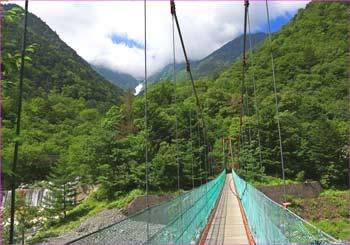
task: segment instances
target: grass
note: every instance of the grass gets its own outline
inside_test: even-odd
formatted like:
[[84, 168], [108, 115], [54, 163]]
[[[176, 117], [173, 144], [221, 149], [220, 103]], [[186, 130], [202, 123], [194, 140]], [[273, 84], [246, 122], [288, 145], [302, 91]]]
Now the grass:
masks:
[[289, 208], [295, 213], [309, 221], [317, 227], [325, 232], [338, 239], [350, 241], [350, 214], [349, 205], [350, 195], [350, 191], [336, 190], [326, 190], [321, 193], [319, 197], [315, 198], [306, 198], [308, 199], [294, 198], [290, 197], [290, 201], [293, 205]]
[[350, 194], [350, 191], [348, 190], [343, 190], [327, 189], [329, 190], [324, 190], [320, 195], [320, 196], [331, 197], [333, 196], [338, 197], [340, 195], [346, 194]]
[[314, 221], [313, 224], [317, 227], [329, 234], [334, 236], [334, 237], [339, 239], [344, 240], [350, 241], [350, 226], [349, 219], [341, 218], [340, 219], [328, 220]]
[[116, 208], [120, 209], [125, 207], [131, 202], [138, 196], [143, 194], [143, 190], [136, 189], [126, 194], [121, 196], [115, 200], [112, 201], [106, 200], [99, 201], [96, 197], [99, 193], [93, 193], [80, 204], [68, 212], [67, 217], [59, 221], [48, 223], [28, 242], [35, 243], [39, 242], [44, 238], [57, 236], [65, 232], [70, 231], [79, 227], [81, 223], [85, 221], [89, 217], [93, 216], [107, 208], [109, 209]]
[[[283, 179], [271, 176], [262, 176], [260, 180], [253, 180], [248, 182], [254, 186], [271, 186], [282, 185], [284, 184]], [[293, 180], [287, 179], [286, 179], [285, 182], [287, 184], [296, 184], [301, 183]]]

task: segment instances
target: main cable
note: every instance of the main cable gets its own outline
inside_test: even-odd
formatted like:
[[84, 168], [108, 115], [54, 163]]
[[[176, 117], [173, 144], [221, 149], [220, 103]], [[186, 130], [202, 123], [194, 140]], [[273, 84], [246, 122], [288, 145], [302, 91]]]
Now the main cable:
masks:
[[[245, 90], [244, 92], [245, 80], [246, 59], [246, 42], [247, 22], [247, 16], [249, 4], [249, 0], [245, 0], [244, 3], [245, 10], [244, 11], [244, 27], [243, 42], [242, 63], [242, 72], [241, 76], [242, 76], [240, 87], [240, 91], [241, 95], [240, 98], [240, 126], [239, 131], [238, 154], [240, 157], [241, 152], [240, 152], [244, 147], [244, 142], [243, 144], [244, 139], [243, 134], [243, 126], [244, 106], [244, 96]], [[240, 165], [241, 158], [239, 157], [238, 160]]]
[[[244, 3], [244, 28], [243, 41], [242, 62], [241, 82], [240, 87], [240, 120], [238, 150], [238, 166], [240, 166], [241, 156], [240, 158], [241, 150], [242, 149], [244, 149], [244, 137], [243, 126], [244, 106], [244, 95], [246, 91], [245, 86], [245, 82], [246, 62], [246, 46], [247, 26], [247, 16], [249, 5], [249, 0], [245, 0]], [[245, 165], [246, 173], [247, 175], [247, 167], [245, 163]], [[249, 144], [250, 142], [250, 131], [249, 133]]]
[[206, 178], [206, 182], [208, 182], [208, 165], [207, 161], [208, 149], [208, 139], [207, 130], [204, 118], [202, 107], [199, 101], [199, 99], [195, 85], [189, 61], [185, 47], [181, 31], [176, 12], [175, 4], [174, 0], [170, 0], [171, 9], [171, 13], [174, 18], [178, 32], [183, 52], [186, 63], [186, 70], [189, 76], [191, 82], [192, 88], [196, 101], [198, 112], [199, 115], [201, 120], [203, 131], [205, 150], [205, 156]]

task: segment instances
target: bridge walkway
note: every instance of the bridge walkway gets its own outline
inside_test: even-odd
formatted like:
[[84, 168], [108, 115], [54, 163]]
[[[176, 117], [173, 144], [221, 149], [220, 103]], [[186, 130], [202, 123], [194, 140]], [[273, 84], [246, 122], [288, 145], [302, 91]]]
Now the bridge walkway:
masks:
[[239, 204], [238, 199], [233, 193], [235, 190], [234, 184], [231, 173], [226, 175], [225, 182], [219, 202], [214, 217], [210, 226], [208, 234], [205, 241], [205, 244], [249, 244], [249, 242], [246, 230], [244, 224]]

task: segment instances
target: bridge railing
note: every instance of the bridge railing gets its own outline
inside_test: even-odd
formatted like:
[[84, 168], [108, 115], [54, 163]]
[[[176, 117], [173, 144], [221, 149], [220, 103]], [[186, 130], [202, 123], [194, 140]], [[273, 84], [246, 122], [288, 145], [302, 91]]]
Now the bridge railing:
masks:
[[232, 172], [237, 191], [246, 215], [252, 235], [256, 244], [288, 244], [292, 243], [297, 244], [340, 244], [341, 242], [317, 228], [292, 212], [272, 200], [241, 178], [233, 171]]
[[95, 232], [70, 242], [69, 244], [189, 244], [198, 241], [204, 228], [207, 223], [210, 214], [215, 205], [217, 199], [223, 186], [225, 179], [226, 173], [224, 170], [217, 178], [188, 192], [182, 194], [177, 197], [167, 202], [148, 208], [114, 224]]

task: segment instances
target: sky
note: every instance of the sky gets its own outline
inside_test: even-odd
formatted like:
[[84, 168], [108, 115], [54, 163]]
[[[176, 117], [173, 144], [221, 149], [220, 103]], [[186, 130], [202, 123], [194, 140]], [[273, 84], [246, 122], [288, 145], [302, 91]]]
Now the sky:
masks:
[[[30, 1], [29, 10], [48, 24], [60, 37], [64, 41], [89, 63], [101, 66], [120, 72], [130, 74], [138, 79], [143, 79], [144, 73], [144, 10], [143, 1]], [[242, 34], [243, 28], [244, 7], [243, 1], [178, 1], [175, 5], [187, 52], [190, 60], [197, 60], [203, 58], [226, 43]], [[148, 64], [147, 69], [150, 76], [172, 62], [172, 19], [168, 1], [148, 1], [147, 6], [147, 56]], [[276, 31], [293, 17], [299, 9], [305, 7], [308, 1], [270, 1], [269, 6], [272, 31]], [[267, 31], [267, 22], [265, 2], [259, 1], [251, 1], [249, 8], [249, 14], [252, 33], [260, 31]], [[175, 43], [176, 63], [184, 60], [178, 36], [176, 34]], [[23, 6], [23, 2], [15, 2]]]

